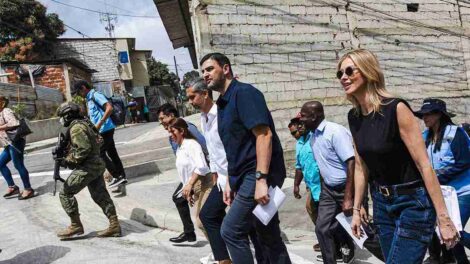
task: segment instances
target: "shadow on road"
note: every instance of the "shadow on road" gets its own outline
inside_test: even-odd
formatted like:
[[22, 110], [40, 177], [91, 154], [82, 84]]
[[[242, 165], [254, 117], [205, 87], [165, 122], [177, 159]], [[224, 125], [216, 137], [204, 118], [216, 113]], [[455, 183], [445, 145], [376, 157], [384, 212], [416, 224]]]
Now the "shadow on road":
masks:
[[196, 243], [192, 244], [173, 244], [173, 246], [178, 247], [187, 247], [200, 248], [205, 246], [210, 243], [207, 241], [197, 241]]
[[21, 253], [17, 255], [13, 258], [8, 260], [0, 261], [0, 264], [15, 263], [30, 263], [33, 259], [35, 264], [44, 264], [53, 262], [63, 257], [72, 250], [67, 247], [56, 246], [48, 245], [49, 246], [44, 246], [29, 250], [25, 252]]
[[[54, 186], [54, 181], [48, 181], [43, 185], [36, 188], [35, 189], [35, 196], [39, 196], [41, 195], [48, 194], [52, 195]], [[60, 190], [62, 186], [62, 183], [58, 182], [57, 185], [57, 191], [56, 195], [58, 195], [58, 193]]]
[[93, 231], [85, 235], [76, 236], [68, 238], [62, 238], [61, 241], [73, 241], [89, 239], [96, 238], [97, 236], [97, 231]]
[[151, 228], [146, 226], [140, 225], [142, 224], [137, 224], [133, 221], [120, 219], [119, 221], [121, 225], [122, 233], [122, 237], [124, 237], [132, 233], [144, 233], [149, 231], [153, 229]]

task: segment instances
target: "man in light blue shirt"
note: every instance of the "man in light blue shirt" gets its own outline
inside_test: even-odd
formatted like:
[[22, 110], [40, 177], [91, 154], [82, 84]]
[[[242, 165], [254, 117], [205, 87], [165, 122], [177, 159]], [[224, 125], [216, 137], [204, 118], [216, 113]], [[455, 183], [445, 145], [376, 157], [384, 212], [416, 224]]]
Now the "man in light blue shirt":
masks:
[[116, 187], [128, 183], [122, 162], [116, 150], [114, 139], [114, 132], [116, 127], [110, 117], [113, 110], [113, 106], [103, 94], [93, 89], [88, 82], [82, 80], [77, 82], [76, 82], [72, 91], [72, 95], [76, 94], [86, 99], [89, 118], [99, 132], [103, 139], [103, 143], [100, 152], [101, 157], [105, 163], [106, 168], [113, 177], [113, 178], [109, 185], [110, 188]]
[[326, 121], [324, 115], [323, 107], [321, 103], [317, 101], [312, 101], [304, 104], [301, 110], [301, 115], [300, 120], [308, 130], [313, 131], [310, 141], [314, 156], [319, 168], [322, 179], [321, 191], [318, 212], [318, 217], [315, 229], [321, 248], [321, 260], [325, 263], [336, 263], [336, 258], [335, 253], [338, 246], [334, 241], [341, 241], [346, 244], [341, 245], [342, 258], [345, 263], [350, 263], [354, 258], [354, 245], [351, 239], [335, 218], [339, 213], [344, 212], [347, 216], [352, 215], [353, 207], [353, 187], [354, 165], [354, 152], [351, 134], [346, 128], [338, 124]]

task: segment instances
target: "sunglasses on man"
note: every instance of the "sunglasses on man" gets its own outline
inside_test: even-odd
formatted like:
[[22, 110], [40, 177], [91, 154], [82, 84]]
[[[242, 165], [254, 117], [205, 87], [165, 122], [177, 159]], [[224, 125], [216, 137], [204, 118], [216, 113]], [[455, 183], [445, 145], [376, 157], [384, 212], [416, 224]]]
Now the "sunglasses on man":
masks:
[[351, 67], [353, 66], [349, 66], [345, 68], [343, 72], [343, 70], [338, 70], [336, 74], [336, 77], [339, 79], [341, 79], [343, 75], [344, 74], [345, 74], [349, 77], [351, 77], [354, 73], [354, 71], [358, 68]]

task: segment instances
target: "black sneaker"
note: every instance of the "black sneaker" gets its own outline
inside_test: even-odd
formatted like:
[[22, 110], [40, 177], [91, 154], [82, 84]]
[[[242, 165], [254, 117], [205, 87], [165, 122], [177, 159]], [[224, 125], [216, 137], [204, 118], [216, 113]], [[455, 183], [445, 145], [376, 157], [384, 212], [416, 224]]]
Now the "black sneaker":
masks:
[[186, 233], [182, 232], [178, 237], [170, 238], [169, 241], [174, 243], [191, 242], [195, 242], [196, 240], [196, 235], [194, 232], [190, 233]]
[[109, 188], [113, 188], [124, 184], [127, 184], [128, 181], [127, 180], [124, 176], [120, 176], [119, 178], [113, 178], [113, 179], [108, 186]]
[[354, 260], [354, 247], [351, 249], [345, 246], [344, 245], [341, 249], [342, 257], [343, 262], [346, 263], [352, 263]]

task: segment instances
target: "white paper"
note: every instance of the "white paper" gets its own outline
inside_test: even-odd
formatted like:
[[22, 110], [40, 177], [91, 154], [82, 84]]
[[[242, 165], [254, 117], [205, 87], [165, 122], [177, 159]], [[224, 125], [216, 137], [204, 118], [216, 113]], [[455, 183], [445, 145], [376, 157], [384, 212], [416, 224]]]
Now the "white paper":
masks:
[[[444, 199], [448, 212], [449, 216], [453, 222], [455, 227], [456, 227], [457, 231], [462, 231], [463, 229], [461, 221], [460, 212], [457, 195], [455, 188], [451, 186], [441, 186], [441, 188]], [[438, 234], [440, 241], [441, 239], [440, 232], [438, 226], [436, 226], [436, 233]]]
[[253, 214], [265, 225], [267, 225], [282, 205], [286, 198], [286, 196], [280, 188], [276, 186], [275, 188], [269, 187], [268, 192], [270, 199], [269, 203], [265, 205], [262, 205], [258, 204], [253, 211]]
[[343, 214], [345, 213], [340, 213], [335, 217], [337, 220], [341, 225], [347, 232], [352, 238], [357, 245], [362, 249], [363, 249], [363, 245], [365, 241], [368, 237], [365, 231], [361, 225], [362, 235], [360, 239], [353, 235], [351, 227], [352, 217], [353, 216], [347, 217]]

